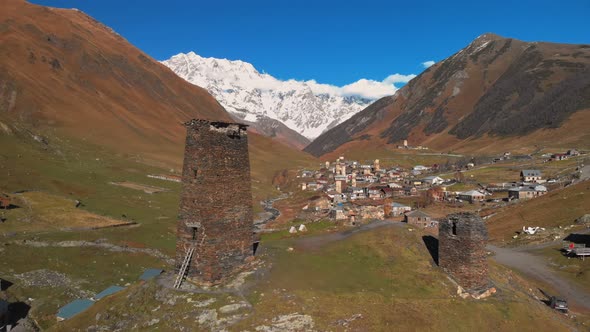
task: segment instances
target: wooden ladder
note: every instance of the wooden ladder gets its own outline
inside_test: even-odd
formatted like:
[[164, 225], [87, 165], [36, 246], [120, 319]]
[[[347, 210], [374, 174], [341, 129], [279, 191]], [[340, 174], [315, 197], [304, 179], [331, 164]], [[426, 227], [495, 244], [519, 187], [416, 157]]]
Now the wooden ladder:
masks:
[[184, 279], [186, 272], [195, 249], [195, 246], [191, 246], [188, 251], [182, 264], [180, 269], [173, 287], [177, 289], [178, 287], [179, 289]]

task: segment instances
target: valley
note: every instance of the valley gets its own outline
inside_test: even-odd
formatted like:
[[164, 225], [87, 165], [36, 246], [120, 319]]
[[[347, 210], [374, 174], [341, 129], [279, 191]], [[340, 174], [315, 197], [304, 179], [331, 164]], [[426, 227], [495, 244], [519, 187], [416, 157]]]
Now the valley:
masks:
[[[159, 61], [121, 35], [81, 10], [49, 7], [20, 0], [4, 0], [0, 18], [0, 331], [474, 331], [587, 331], [590, 327], [590, 261], [585, 261], [590, 245], [590, 68], [590, 47], [586, 44], [531, 42], [485, 33], [442, 61], [424, 61], [420, 75], [389, 74], [382, 80], [358, 78], [354, 83], [336, 86], [305, 79], [279, 79], [249, 62], [185, 52]], [[226, 29], [221, 27], [191, 37], [207, 46], [202, 38]], [[552, 307], [551, 296], [565, 299], [567, 310]], [[186, 31], [163, 39], [183, 39]], [[222, 47], [241, 43], [233, 39]], [[310, 60], [303, 64], [318, 70]], [[350, 72], [364, 69], [344, 66]]]

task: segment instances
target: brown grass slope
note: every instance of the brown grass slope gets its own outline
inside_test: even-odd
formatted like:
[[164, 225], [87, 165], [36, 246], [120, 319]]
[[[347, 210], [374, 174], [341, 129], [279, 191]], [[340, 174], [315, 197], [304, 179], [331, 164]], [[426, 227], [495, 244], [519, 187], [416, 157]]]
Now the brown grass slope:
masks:
[[250, 131], [252, 131], [267, 137], [270, 137], [274, 140], [298, 150], [303, 150], [310, 142], [310, 140], [292, 129], [291, 129], [279, 121], [265, 116], [259, 118], [257, 122], [250, 122], [240, 118], [230, 113], [231, 116], [237, 120], [235, 121], [250, 125]]
[[498, 242], [510, 240], [516, 231], [522, 230], [523, 226], [532, 227], [536, 226], [545, 228], [573, 225], [576, 219], [586, 214], [590, 213], [590, 181], [584, 181], [561, 190], [557, 190], [549, 193], [541, 197], [527, 201], [523, 203], [504, 208], [487, 221], [488, 230], [492, 241]]
[[[422, 144], [437, 150], [497, 152], [509, 148], [532, 148], [536, 145], [566, 146], [575, 145], [583, 147], [590, 147], [590, 135], [586, 129], [590, 122], [590, 45], [576, 45], [534, 42], [530, 43], [486, 33], [479, 37], [464, 49], [429, 68], [397, 92], [394, 96], [383, 98], [343, 123], [322, 135], [304, 150], [317, 156], [332, 152], [343, 153], [350, 147], [357, 147], [365, 145], [395, 145], [407, 138], [412, 145]], [[555, 142], [555, 137], [560, 137], [560, 142]]]
[[[147, 163], [177, 169], [181, 167], [185, 135], [183, 123], [193, 118], [227, 121], [233, 121], [227, 112], [206, 90], [188, 83], [99, 22], [77, 10], [51, 8], [35, 5], [19, 0], [3, 0], [0, 15], [0, 114], [3, 119], [9, 119], [14, 126], [29, 128], [34, 132], [75, 139], [101, 146], [119, 153], [135, 156]], [[251, 135], [251, 158], [254, 164], [262, 164], [271, 169], [289, 164], [290, 160], [313, 160], [308, 155], [262, 137], [254, 131]], [[273, 151], [284, 157], [282, 165], [266, 165]]]

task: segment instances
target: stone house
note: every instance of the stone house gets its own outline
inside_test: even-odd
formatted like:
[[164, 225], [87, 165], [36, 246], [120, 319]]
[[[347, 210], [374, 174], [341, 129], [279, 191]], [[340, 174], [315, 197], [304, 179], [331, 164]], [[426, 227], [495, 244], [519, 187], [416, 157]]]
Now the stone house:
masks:
[[568, 159], [569, 157], [569, 155], [561, 153], [562, 154], [553, 154], [551, 158], [553, 160], [559, 161]]
[[376, 187], [374, 187], [368, 189], [368, 198], [374, 200], [379, 200], [383, 198], [383, 193], [380, 188]]
[[458, 193], [458, 197], [460, 200], [467, 201], [471, 203], [472, 203], [485, 200], [485, 194], [477, 190], [469, 190], [471, 191], [462, 192]]
[[337, 206], [335, 206], [330, 212], [330, 218], [337, 221], [339, 220], [343, 220], [347, 219], [347, 215], [346, 214], [343, 206], [339, 205]]
[[405, 222], [408, 224], [417, 226], [422, 227], [431, 227], [434, 225], [433, 222], [432, 217], [428, 214], [424, 212], [419, 210], [414, 210], [416, 211], [407, 212], [405, 215]]
[[390, 215], [393, 217], [401, 216], [405, 214], [407, 212], [411, 211], [411, 207], [398, 203], [394, 202], [392, 203], [391, 204], [391, 211]]
[[377, 182], [377, 177], [373, 176], [375, 175], [368, 174], [364, 174], [360, 176], [357, 176], [357, 180], [361, 180], [364, 182], [368, 183], [372, 183]]
[[566, 154], [569, 156], [578, 156], [580, 153], [575, 149], [571, 149], [569, 150], [568, 150]]
[[349, 194], [350, 200], [366, 199], [367, 197], [366, 191], [365, 188], [353, 187], [349, 187], [348, 186], [347, 191]]
[[445, 187], [437, 186], [431, 188], [426, 191], [426, 194], [428, 198], [434, 201], [444, 201], [448, 194]]
[[394, 191], [393, 189], [388, 187], [383, 187], [385, 188], [381, 188], [382, 196], [384, 198], [389, 198], [393, 197], [394, 193]]
[[373, 219], [382, 220], [385, 218], [384, 208], [383, 204], [378, 202], [372, 203], [365, 203], [356, 205], [355, 208], [358, 219], [365, 220], [369, 220]]
[[414, 196], [418, 195], [418, 191], [416, 187], [414, 186], [407, 186], [405, 187], [404, 188], [404, 194], [407, 196]]
[[436, 176], [429, 176], [422, 179], [422, 182], [431, 186], [440, 185], [443, 183], [444, 183], [444, 179], [440, 177]]
[[534, 183], [538, 182], [542, 179], [542, 175], [541, 171], [537, 170], [522, 170], [520, 174], [522, 183], [523, 182], [530, 183]]
[[508, 195], [509, 199], [529, 199], [541, 196], [547, 194], [547, 188], [542, 185], [537, 185], [533, 186], [524, 186], [508, 189]]

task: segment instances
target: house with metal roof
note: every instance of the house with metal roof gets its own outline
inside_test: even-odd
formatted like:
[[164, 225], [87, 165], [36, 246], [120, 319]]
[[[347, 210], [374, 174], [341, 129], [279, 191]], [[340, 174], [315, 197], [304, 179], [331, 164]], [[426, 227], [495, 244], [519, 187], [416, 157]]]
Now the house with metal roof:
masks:
[[404, 213], [411, 211], [411, 207], [406, 205], [401, 204], [396, 202], [392, 202], [394, 203], [391, 203], [391, 216], [395, 217], [404, 215]]
[[531, 186], [522, 186], [508, 189], [508, 195], [509, 199], [528, 199], [538, 197], [547, 194], [547, 188], [542, 185], [535, 185]]
[[520, 174], [522, 183], [523, 182], [530, 183], [535, 183], [540, 181], [538, 180], [542, 180], [542, 174], [540, 170], [522, 170]]
[[405, 222], [411, 225], [413, 225], [421, 227], [433, 227], [436, 222], [432, 220], [432, 217], [428, 214], [420, 210], [417, 210], [405, 213]]
[[479, 201], [483, 201], [485, 198], [485, 193], [483, 193], [477, 190], [472, 190], [464, 192], [459, 192], [458, 194], [458, 198], [462, 200], [467, 201], [471, 203]]

